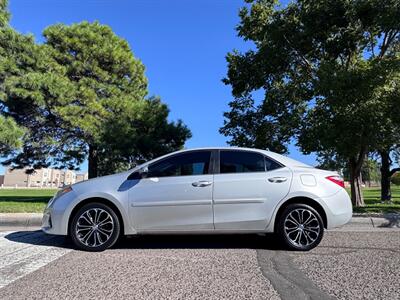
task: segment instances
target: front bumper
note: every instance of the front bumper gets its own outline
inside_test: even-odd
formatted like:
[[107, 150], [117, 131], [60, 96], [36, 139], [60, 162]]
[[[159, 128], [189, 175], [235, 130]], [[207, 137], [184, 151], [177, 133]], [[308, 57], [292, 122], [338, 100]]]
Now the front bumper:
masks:
[[47, 231], [51, 229], [52, 227], [51, 214], [49, 210], [47, 208], [44, 212], [42, 220], [42, 231], [46, 232]]
[[41, 230], [46, 234], [59, 235], [68, 235], [68, 224], [70, 211], [72, 208], [72, 203], [75, 198], [76, 200], [76, 195], [74, 191], [71, 191], [61, 196], [53, 201], [50, 201], [43, 214]]
[[63, 216], [59, 214], [57, 214], [54, 210], [50, 209], [46, 209], [43, 214], [41, 230], [45, 233], [47, 234], [58, 235], [67, 235], [67, 228], [68, 227], [63, 224], [62, 223]]

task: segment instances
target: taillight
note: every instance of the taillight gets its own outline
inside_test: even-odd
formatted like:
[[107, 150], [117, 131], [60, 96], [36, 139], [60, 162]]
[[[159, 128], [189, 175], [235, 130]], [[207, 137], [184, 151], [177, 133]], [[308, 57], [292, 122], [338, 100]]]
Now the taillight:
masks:
[[333, 176], [328, 176], [325, 178], [332, 182], [342, 187], [343, 188], [345, 187], [343, 178], [337, 175], [331, 175]]

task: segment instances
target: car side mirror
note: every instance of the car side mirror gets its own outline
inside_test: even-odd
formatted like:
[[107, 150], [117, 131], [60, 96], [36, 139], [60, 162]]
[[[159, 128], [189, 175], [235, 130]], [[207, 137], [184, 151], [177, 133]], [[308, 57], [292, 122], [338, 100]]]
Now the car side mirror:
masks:
[[141, 175], [141, 178], [146, 178], [148, 175], [149, 171], [147, 166], [144, 167], [139, 170], [139, 171]]
[[144, 178], [146, 178], [148, 173], [148, 168], [146, 167], [144, 167], [130, 174], [127, 179], [130, 180], [138, 180]]

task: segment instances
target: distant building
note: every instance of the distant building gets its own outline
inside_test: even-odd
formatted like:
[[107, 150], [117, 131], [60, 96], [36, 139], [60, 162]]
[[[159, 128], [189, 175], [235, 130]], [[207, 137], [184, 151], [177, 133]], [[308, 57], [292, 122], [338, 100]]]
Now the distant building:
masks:
[[4, 175], [0, 175], [0, 186], [4, 184]]
[[44, 168], [36, 170], [31, 174], [26, 174], [26, 169], [18, 169], [12, 170], [8, 168], [4, 176], [4, 180], [3, 185], [6, 187], [60, 187], [65, 185], [69, 185], [77, 182], [89, 179], [87, 173], [81, 174], [77, 174], [73, 171], [69, 170], [61, 170], [48, 168]]
[[76, 174], [76, 182], [79, 182], [84, 181], [88, 179], [88, 173], [83, 173], [85, 174]]

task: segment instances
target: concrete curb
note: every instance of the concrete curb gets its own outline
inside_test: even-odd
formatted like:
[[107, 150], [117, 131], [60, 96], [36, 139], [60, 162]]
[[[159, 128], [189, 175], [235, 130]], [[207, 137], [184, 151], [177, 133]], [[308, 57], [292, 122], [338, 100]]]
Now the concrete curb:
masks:
[[367, 218], [371, 218], [369, 217], [376, 218], [400, 218], [400, 213], [391, 212], [389, 213], [353, 213], [353, 219], [354, 217]]
[[367, 217], [365, 216], [361, 217], [357, 216], [353, 216], [353, 217], [350, 223], [342, 227], [344, 229], [367, 229], [369, 228], [373, 229], [396, 228], [400, 228], [400, 215], [396, 214], [392, 214], [390, 215], [386, 215], [383, 217]]
[[43, 215], [42, 213], [0, 213], [0, 226], [9, 227], [36, 227], [41, 226], [41, 223]]

